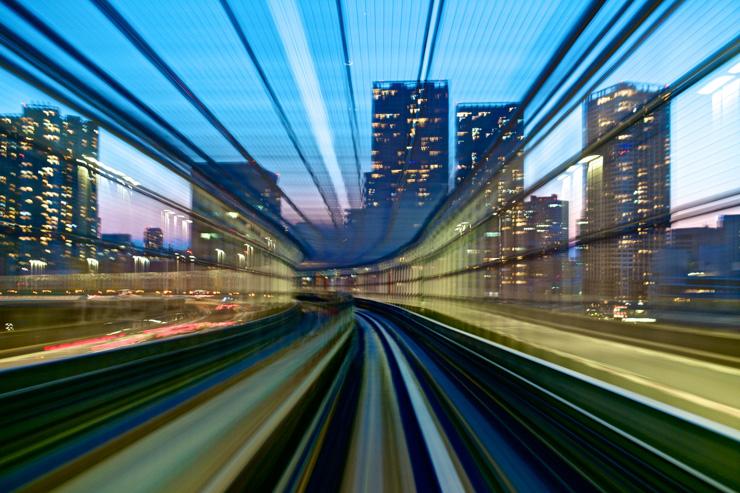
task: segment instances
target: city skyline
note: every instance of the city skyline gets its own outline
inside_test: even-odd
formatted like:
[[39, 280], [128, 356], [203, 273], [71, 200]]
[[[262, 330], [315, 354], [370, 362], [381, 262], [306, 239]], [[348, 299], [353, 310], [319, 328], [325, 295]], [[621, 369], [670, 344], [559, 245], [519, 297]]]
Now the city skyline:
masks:
[[[722, 38], [712, 34], [721, 31], [722, 26], [732, 27], [732, 16], [714, 19], [716, 25], [707, 22], [693, 25], [697, 36], [703, 36], [704, 43], [700, 49], [694, 46], [684, 37], [676, 36], [672, 26], [679, 26], [697, 17], [697, 12], [701, 12], [701, 5], [689, 3], [680, 8], [674, 15], [675, 21], [649, 39], [624, 66], [618, 68], [594, 90], [610, 86], [617, 81], [638, 80], [663, 85], [671, 83], [692, 64], [697, 63], [704, 52], [715, 49], [722, 44]], [[434, 77], [452, 80], [450, 87], [450, 106], [452, 112], [457, 104], [472, 101], [512, 101], [517, 99], [527, 80], [516, 78], [497, 77], [494, 81], [481, 79], [482, 63], [493, 73], [502, 74], [498, 71], [512, 71], [526, 63], [531, 58], [531, 63], [544, 57], [539, 54], [528, 59], [529, 51], [542, 46], [548, 35], [544, 34], [534, 41], [532, 46], [523, 47], [515, 53], [508, 52], [505, 58], [510, 64], [502, 64], [502, 55], [483, 57], [467, 68], [465, 64], [447, 62], [436, 67]], [[356, 58], [372, 65], [353, 63], [352, 70], [358, 71], [353, 79], [355, 102], [358, 108], [358, 126], [361, 131], [359, 144], [360, 173], [370, 170], [370, 136], [366, 130], [371, 121], [371, 102], [366, 96], [374, 80], [403, 80], [398, 74], [393, 74], [394, 63], [379, 64], [375, 57], [381, 57], [385, 60], [397, 59], [405, 61], [404, 52], [391, 54], [385, 49], [375, 55], [365, 52], [369, 47], [356, 45], [360, 41], [352, 38]], [[316, 211], [323, 207], [321, 200], [313, 191], [306, 195], [311, 187], [310, 181], [295, 174], [296, 167], [288, 164], [286, 158], [295, 163], [295, 157], [274, 155], [268, 149], [275, 149], [266, 144], [273, 141], [257, 138], [258, 133], [246, 141], [246, 147], [266, 169], [280, 174], [283, 188], [300, 204], [304, 196], [311, 208], [308, 215], [313, 218]], [[702, 125], [692, 116], [702, 103], [688, 99], [711, 101], [712, 95], [697, 95], [695, 99], [684, 96], [677, 101], [677, 105], [687, 102], [686, 112], [674, 111], [672, 117], [675, 121], [671, 124], [672, 131], [681, 132], [680, 137], [687, 135], [702, 135]], [[5, 112], [17, 111], [17, 103], [21, 101], [47, 101], [58, 104], [38, 91], [17, 87], [24, 84], [6, 74], [5, 80], [0, 81], [6, 95], [0, 103], [0, 108]], [[731, 186], [740, 186], [735, 178], [729, 174], [736, 155], [733, 148], [725, 146], [716, 146], [714, 151], [718, 168], [724, 170], [724, 174], [717, 173], [707, 178], [708, 189], [726, 189]], [[313, 30], [315, 26], [310, 23], [301, 26], [307, 33], [320, 83], [324, 83], [334, 72], [324, 73], [335, 61], [333, 51], [325, 51], [316, 46]], [[468, 10], [473, 11], [476, 18], [484, 18], [497, 8], [493, 5], [471, 3], [463, 6], [447, 7], [446, 15], [465, 15]], [[467, 61], [475, 55], [457, 44], [439, 47], [444, 60], [456, 61], [455, 56], [464, 56]], [[676, 155], [671, 161], [677, 165], [684, 161], [688, 174], [702, 168], [701, 158], [686, 151], [683, 156]], [[336, 155], [341, 157], [342, 168], [354, 166], [354, 160], [353, 153], [344, 140], [335, 140]], [[274, 116], [257, 113], [251, 108], [242, 114], [257, 127], [273, 125]], [[277, 34], [278, 40], [282, 39], [274, 28], [270, 10], [259, 7], [253, 14], [263, 22], [271, 36]], [[702, 198], [698, 191], [691, 191], [690, 183], [694, 181], [687, 176], [684, 183], [683, 175], [674, 171], [676, 190], [687, 190], [691, 199]], [[549, 4], [546, 17], [571, 15], [580, 8], [575, 5], [567, 5], [556, 8]], [[99, 26], [92, 25], [89, 31], [78, 32], [83, 47], [91, 46], [97, 48], [94, 33], [99, 33]], [[279, 44], [257, 46], [259, 55], [267, 55], [273, 50], [279, 59], [283, 59], [286, 48]], [[654, 56], [654, 53], [682, 52], [683, 56], [680, 64], [671, 64], [666, 58]], [[280, 87], [280, 95], [287, 98], [296, 82], [294, 73], [290, 71], [284, 74], [290, 80], [286, 87]], [[347, 123], [335, 121], [339, 117], [330, 113], [330, 125], [340, 130], [343, 139], [349, 138], [350, 133], [345, 133]], [[399, 6], [410, 19], [422, 14], [423, 9], [418, 7]], [[211, 43], [202, 48], [215, 56], [211, 57], [221, 70], [225, 62], [219, 61], [216, 55], [220, 52]], [[211, 12], [215, 7], [203, 5], [198, 7], [206, 18], [214, 17], [220, 20], [220, 16]], [[216, 100], [250, 106], [236, 98], [242, 93], [229, 93], [229, 99], [223, 98]], [[147, 80], [163, 91], [161, 81], [147, 69]], [[675, 153], [682, 153], [683, 138], [673, 138]], [[578, 134], [581, 125], [576, 125], [574, 131], [568, 134], [567, 140], [580, 141]], [[374, 4], [366, 14], [377, 17], [384, 10]], [[302, 16], [316, 16], [320, 11], [312, 12], [303, 5], [299, 7]], [[340, 94], [322, 94], [328, 104], [333, 102]], [[313, 133], [311, 125], [294, 124], [295, 128]], [[726, 11], [732, 12], [732, 1], [721, 1]], [[286, 216], [292, 222], [299, 222], [300, 218], [287, 211]], [[722, 90], [727, 91], [736, 86], [736, 82], [728, 82]], [[440, 34], [443, 39], [450, 39], [447, 26]], [[66, 23], [60, 17], [58, 28], [64, 32]], [[60, 6], [50, 6], [50, 15], [59, 10]], [[300, 105], [288, 115], [301, 114]], [[506, 5], [505, 10], [518, 10], [516, 5]], [[408, 52], [419, 47], [416, 41], [414, 46], [408, 46]], [[259, 108], [266, 108], [261, 95]], [[158, 34], [152, 34], [154, 42], [160, 39]], [[450, 128], [450, 138], [454, 140], [454, 129]], [[267, 153], [267, 159], [261, 159], [259, 155]], [[320, 225], [330, 224], [325, 221], [316, 221]], [[503, 36], [499, 42], [504, 43], [507, 38]], [[240, 57], [244, 56], [240, 52], [232, 55]], [[557, 9], [566, 6], [565, 12]], [[221, 137], [211, 140], [221, 142]], [[111, 49], [107, 47], [98, 47], [102, 50]], [[709, 77], [708, 83], [716, 77]], [[683, 202], [682, 198], [674, 203]], [[136, 18], [142, 22], [148, 20]], [[132, 74], [125, 72], [126, 77]]]
[[[710, 138], [715, 142], [732, 130], [726, 125], [721, 127], [724, 134], [716, 135], [699, 126], [687, 127], [693, 119], [683, 118], [684, 114], [703, 112], [716, 121], [722, 117], [720, 111], [730, 114], [731, 107], [740, 100], [740, 76], [718, 88], [709, 83], [703, 85], [679, 101], [680, 109], [671, 113], [673, 133], [681, 132], [673, 141], [671, 164], [673, 177], [672, 184], [673, 203], [690, 203], [701, 199], [702, 195], [691, 184], [702, 167], [683, 142], [686, 135], [695, 135], [693, 140]], [[124, 143], [101, 127], [99, 138], [101, 142], [101, 161], [146, 185], [167, 185], [171, 196], [181, 201], [184, 206], [189, 207], [189, 185], [159, 164]], [[39, 91], [16, 79], [8, 79], [7, 73], [0, 81], [0, 85], [6, 92], [6, 98], [0, 98], [0, 114], [19, 114], [21, 104], [46, 104], [58, 107], [64, 113], [76, 113], [63, 105], [53, 100]], [[711, 175], [716, 181], [706, 187], [713, 190], [726, 190], [740, 186], [737, 176], [719, 172]], [[137, 229], [134, 220], [122, 221], [110, 214], [115, 221], [100, 221], [104, 230], [112, 232], [124, 229], [136, 235]], [[101, 217], [105, 218], [104, 210], [117, 211], [117, 191], [101, 189], [101, 195], [108, 196], [101, 203]], [[720, 214], [707, 215], [681, 222], [680, 227], [691, 227], [716, 224]], [[726, 154], [719, 161], [730, 167], [737, 153], [729, 147]], [[724, 110], [712, 109], [712, 100], [719, 97], [725, 99]], [[139, 207], [133, 217], [140, 217], [142, 213], [148, 213], [147, 208]], [[703, 87], [713, 87], [713, 92], [699, 94]], [[454, 184], [454, 166], [450, 166], [450, 179]], [[567, 135], [578, 135], [580, 141], [580, 133], [573, 130]], [[455, 155], [450, 152], [450, 163]], [[525, 155], [525, 167], [529, 160]], [[470, 104], [463, 101], [457, 104]], [[451, 132], [456, 131], [453, 125]]]
[[[107, 233], [114, 233], [129, 232], [132, 236], [134, 245], [143, 246], [145, 241], [140, 229], [130, 224], [132, 223], [121, 222], [122, 215], [120, 205], [122, 198], [122, 190], [124, 203], [127, 200], [125, 196], [128, 194], [128, 203], [131, 208], [130, 212], [137, 217], [137, 222], [142, 215], [141, 212], [151, 215], [153, 210], [158, 210], [160, 218], [159, 226], [167, 232], [166, 236], [175, 242], [165, 240], [168, 245], [171, 245], [178, 249], [183, 249], [188, 247], [190, 243], [190, 235], [186, 232], [185, 223], [186, 216], [178, 215], [173, 211], [168, 211], [158, 206], [151, 208], [145, 205], [146, 199], [131, 202], [130, 197], [131, 192], [108, 180], [99, 176], [98, 181], [101, 198], [101, 202], [100, 209], [105, 209], [105, 204], [112, 206], [112, 213], [110, 217], [115, 217], [117, 220], [111, 227], [104, 217], [100, 219], [98, 223], [102, 232]], [[501, 104], [493, 103], [462, 103], [458, 105], [458, 114], [460, 109], [479, 107], [483, 109], [494, 107]], [[261, 200], [273, 201], [271, 208], [274, 212], [280, 209], [280, 201], [270, 197], [272, 192], [266, 192], [261, 194], [263, 197]], [[134, 166], [129, 168], [135, 173], [151, 181], [151, 177], [147, 176]], [[126, 145], [111, 138], [108, 142], [116, 142], [117, 151], [121, 154], [120, 149]], [[721, 213], [719, 213], [715, 216], [707, 216], [710, 220], [716, 224], [719, 220]], [[508, 111], [510, 112], [517, 107], [515, 103], [505, 103], [504, 106], [508, 105]], [[684, 227], [692, 227], [696, 225], [696, 219], [687, 222]], [[493, 140], [495, 136], [493, 132], [488, 132], [487, 140]], [[266, 173], [274, 177], [274, 185], [278, 182], [275, 174]], [[451, 124], [457, 134], [458, 130], [457, 124]], [[571, 234], [575, 230], [570, 223], [569, 228]], [[722, 97], [726, 100], [730, 95], [723, 93]], [[456, 149], [455, 155], [456, 157], [460, 149]], [[502, 159], [493, 156], [492, 160]], [[515, 192], [522, 188], [518, 185]], [[365, 174], [369, 176], [373, 173], [369, 172]], [[178, 224], [178, 216], [182, 224]], [[150, 204], [156, 204], [152, 199]], [[117, 190], [111, 194], [112, 189]], [[525, 168], [526, 166], [526, 154], [525, 156]], [[453, 158], [449, 157], [448, 162]], [[456, 122], [460, 120], [457, 117]], [[460, 141], [457, 142], [459, 147]], [[141, 154], [138, 158], [142, 158]], [[138, 207], [139, 211], [135, 211]], [[732, 208], [729, 212], [733, 212]], [[587, 164], [584, 169], [587, 169]]]

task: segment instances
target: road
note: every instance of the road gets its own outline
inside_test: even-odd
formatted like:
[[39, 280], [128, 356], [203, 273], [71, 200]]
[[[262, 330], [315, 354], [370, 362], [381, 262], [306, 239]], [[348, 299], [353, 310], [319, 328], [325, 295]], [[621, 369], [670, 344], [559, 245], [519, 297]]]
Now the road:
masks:
[[734, 491], [740, 486], [734, 467], [740, 460], [739, 433], [487, 340], [434, 322], [400, 308], [368, 302], [345, 303], [303, 303], [300, 308], [244, 325], [0, 372], [0, 489], [118, 492], [139, 491], [621, 491]]
[[240, 299], [221, 303], [221, 297], [165, 296], [131, 296], [97, 296], [93, 298], [50, 296], [40, 299], [35, 298], [5, 297], [0, 301], [0, 319], [13, 322], [13, 330], [0, 332], [0, 368], [15, 367], [129, 346], [159, 339], [221, 328], [246, 322], [288, 305], [258, 305]]

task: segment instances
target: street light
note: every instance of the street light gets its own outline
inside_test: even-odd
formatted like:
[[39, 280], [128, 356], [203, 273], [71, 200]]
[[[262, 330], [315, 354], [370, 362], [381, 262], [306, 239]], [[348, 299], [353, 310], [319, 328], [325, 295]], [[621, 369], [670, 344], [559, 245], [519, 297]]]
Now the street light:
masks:
[[135, 268], [135, 273], [139, 273], [140, 268], [142, 272], [147, 272], [150, 262], [149, 258], [142, 256], [134, 255], [133, 257]]
[[45, 269], [47, 266], [47, 262], [40, 260], [30, 260], [31, 274], [33, 275], [34, 274], [39, 275], [44, 273]]

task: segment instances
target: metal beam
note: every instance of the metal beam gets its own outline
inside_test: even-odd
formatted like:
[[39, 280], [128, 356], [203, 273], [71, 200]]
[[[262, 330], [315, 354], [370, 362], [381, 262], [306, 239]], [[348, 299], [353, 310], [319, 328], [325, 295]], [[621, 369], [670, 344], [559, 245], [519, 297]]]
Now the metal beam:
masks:
[[[247, 162], [256, 161], [235, 137], [174, 71], [156, 52], [121, 14], [106, 0], [92, 0], [93, 3], [110, 21], [160, 72], [181, 94], [185, 99], [201, 113], [204, 117], [233, 147]], [[275, 187], [275, 191], [308, 223], [313, 225], [287, 195], [283, 193], [281, 189]], [[261, 168], [257, 171], [266, 182], [270, 184], [270, 177]]]
[[[296, 134], [278, 97], [248, 40], [244, 31], [228, 1], [229, 0], [219, 0], [229, 20], [241, 43], [257, 72], [260, 79], [283, 126], [286, 131], [291, 142], [301, 161], [311, 177], [318, 190], [335, 226], [339, 228], [337, 214], [341, 217], [341, 212], [337, 212], [330, 205], [323, 189], [323, 187], [310, 164], [300, 148]], [[336, 193], [331, 184], [328, 191], [336, 197]]]

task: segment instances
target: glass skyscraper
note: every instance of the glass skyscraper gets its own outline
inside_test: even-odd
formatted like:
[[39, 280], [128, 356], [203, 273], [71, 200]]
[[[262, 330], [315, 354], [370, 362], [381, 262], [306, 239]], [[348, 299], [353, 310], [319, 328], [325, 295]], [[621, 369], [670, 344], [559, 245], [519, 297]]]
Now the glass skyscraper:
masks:
[[[424, 220], [433, 209], [447, 194], [449, 175], [448, 167], [449, 127], [448, 81], [401, 81], [397, 82], [374, 82], [373, 89], [372, 148], [371, 154], [372, 171], [365, 173], [363, 204], [366, 211], [362, 221], [370, 227], [380, 224], [388, 224], [387, 238], [393, 239], [394, 243], [408, 238], [421, 227]], [[397, 212], [392, 216], [391, 211], [395, 208]], [[392, 224], [386, 223], [392, 217]]]
[[[584, 295], [592, 300], [644, 301], [654, 281], [653, 256], [663, 246], [670, 213], [670, 118], [668, 105], [662, 105], [659, 110], [641, 117], [639, 121], [601, 145], [595, 153], [598, 157], [590, 162], [587, 170], [586, 205], [580, 234], [589, 241], [583, 251], [584, 267]], [[658, 88], [631, 83], [620, 83], [591, 95], [584, 104], [585, 142], [593, 142], [633, 115], [635, 110], [657, 95]]]

